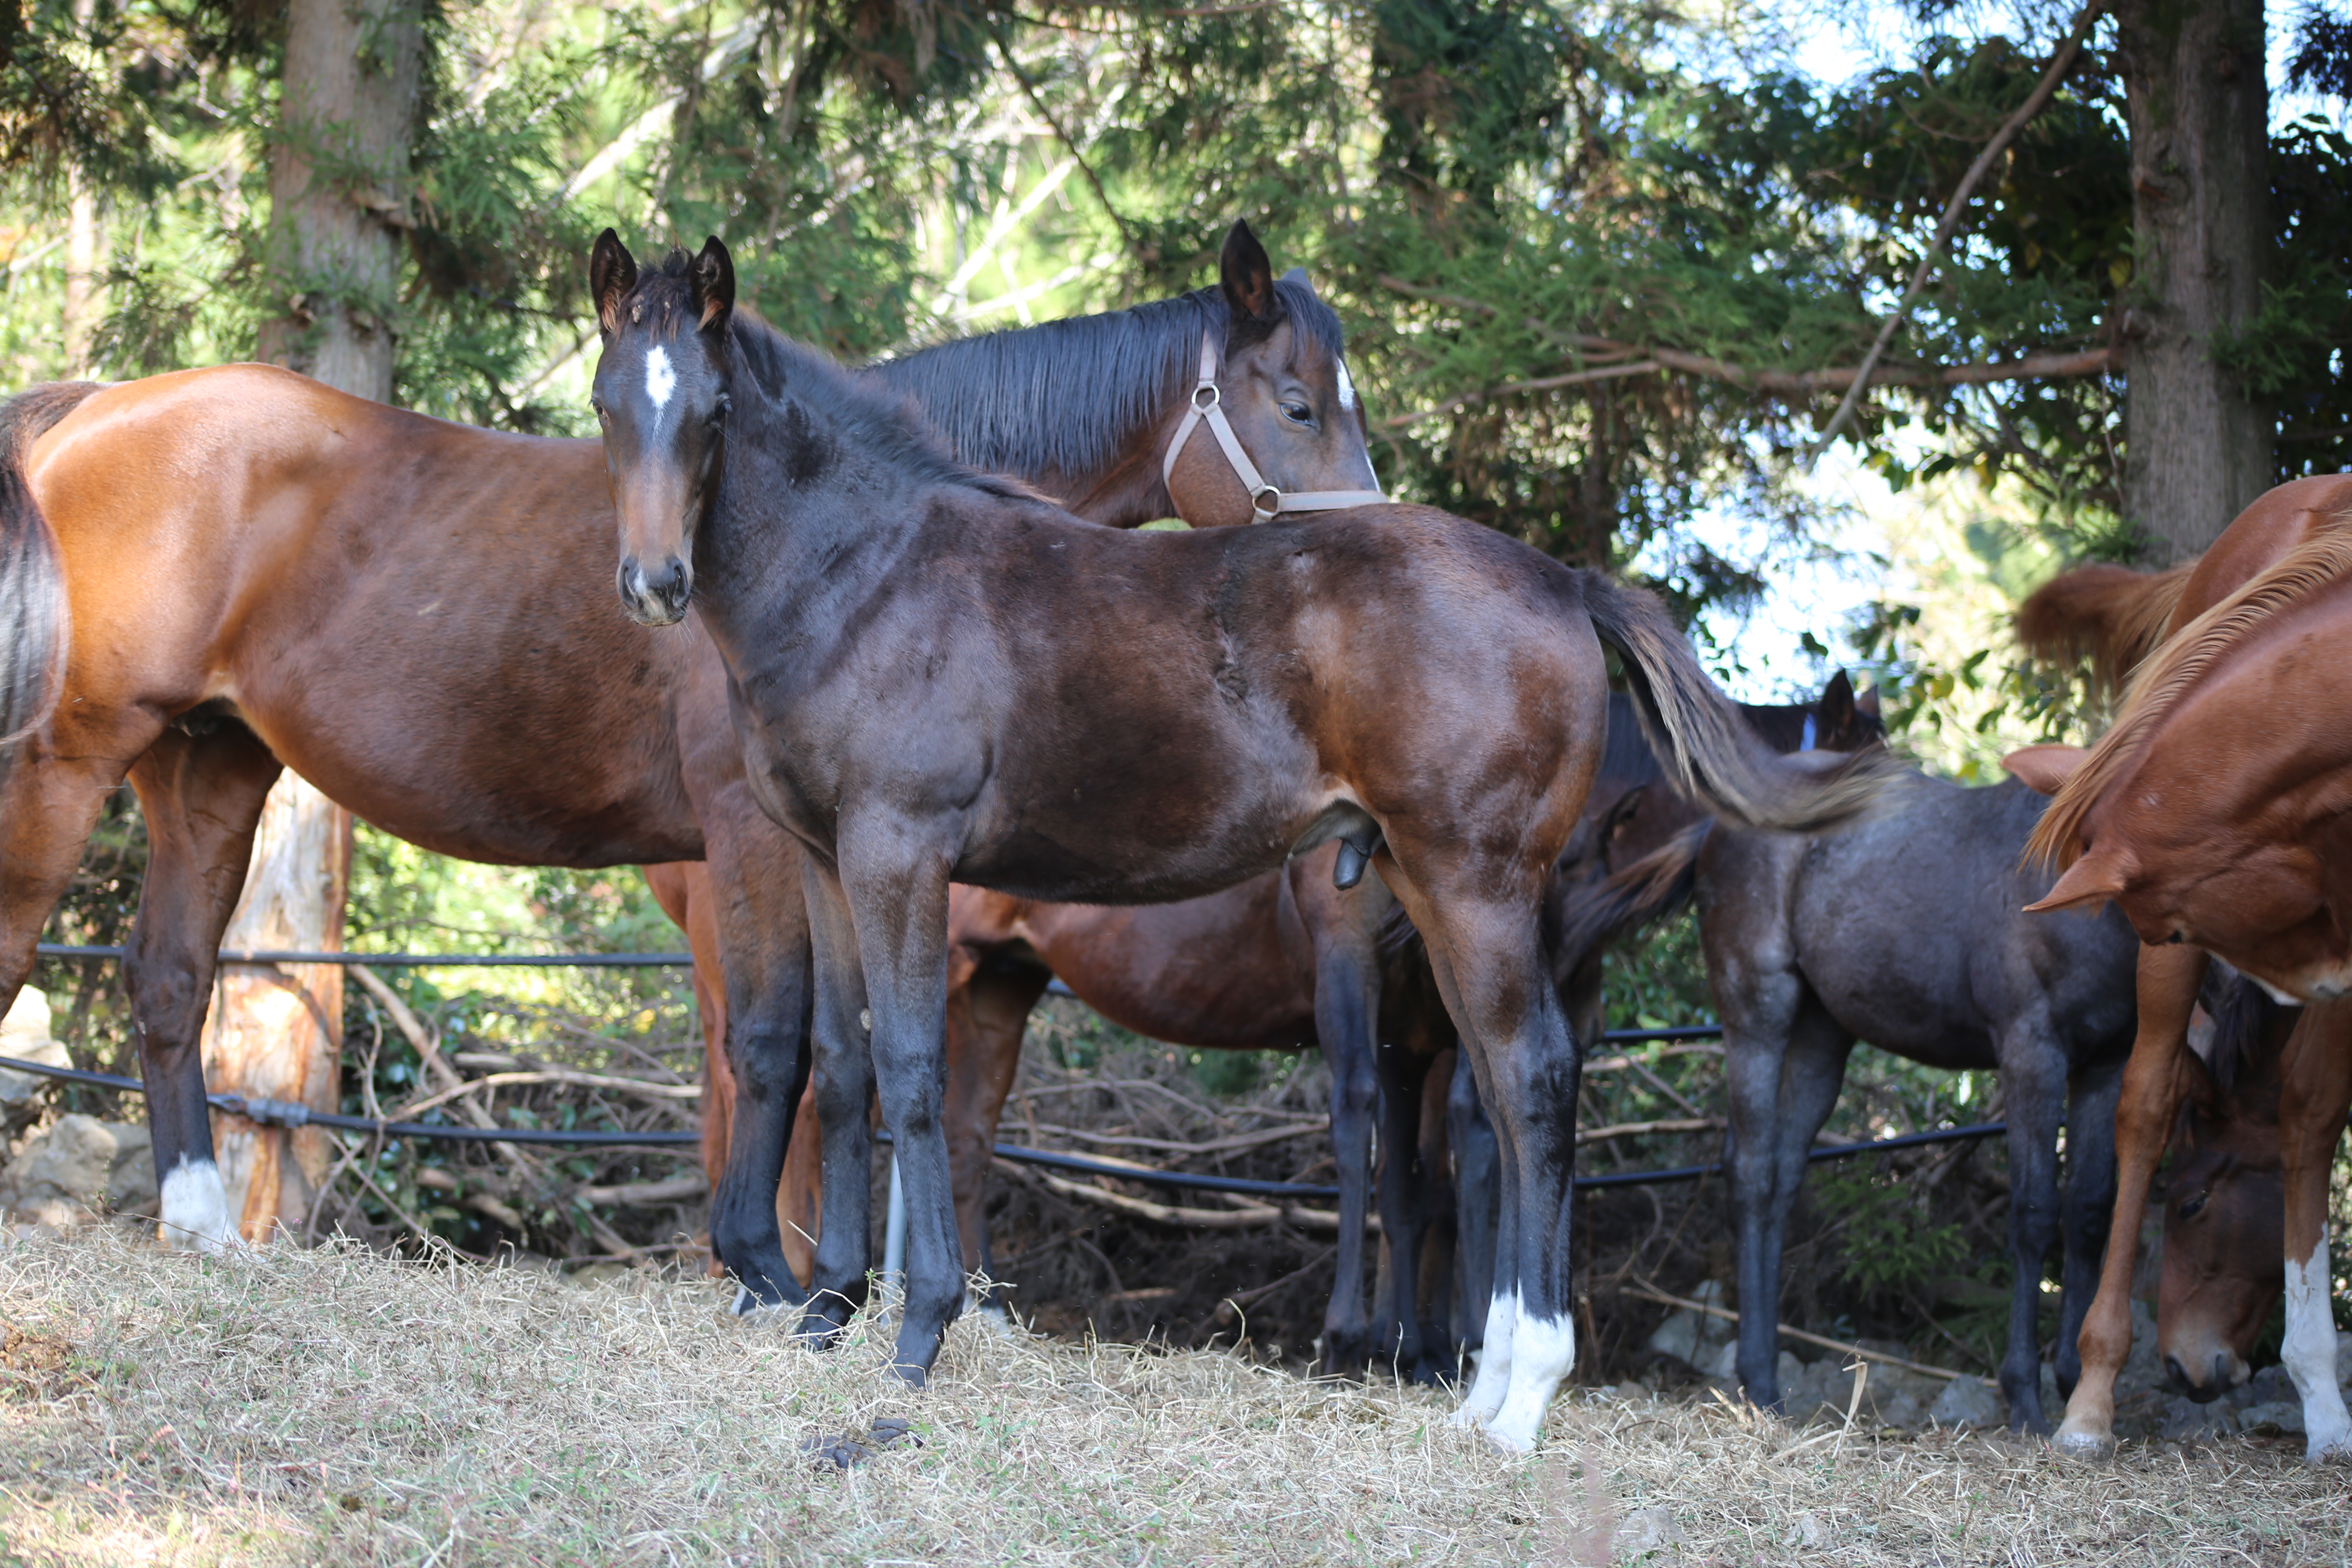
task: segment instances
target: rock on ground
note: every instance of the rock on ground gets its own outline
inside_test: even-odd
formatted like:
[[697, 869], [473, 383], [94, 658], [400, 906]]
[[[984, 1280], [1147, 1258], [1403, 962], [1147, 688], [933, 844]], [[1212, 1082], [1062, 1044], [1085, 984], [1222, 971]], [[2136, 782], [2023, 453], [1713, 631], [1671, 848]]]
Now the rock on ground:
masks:
[[68, 1230], [104, 1213], [152, 1211], [158, 1200], [152, 1144], [145, 1128], [74, 1113], [61, 1117], [56, 1124], [30, 1138], [0, 1174], [0, 1205], [20, 1221]]
[[[47, 996], [36, 988], [22, 988], [0, 1024], [0, 1056], [57, 1067], [70, 1067], [71, 1061], [64, 1047], [50, 1037], [51, 1015]], [[0, 1068], [0, 1107], [14, 1109], [31, 1105], [54, 1080], [13, 1069]]]

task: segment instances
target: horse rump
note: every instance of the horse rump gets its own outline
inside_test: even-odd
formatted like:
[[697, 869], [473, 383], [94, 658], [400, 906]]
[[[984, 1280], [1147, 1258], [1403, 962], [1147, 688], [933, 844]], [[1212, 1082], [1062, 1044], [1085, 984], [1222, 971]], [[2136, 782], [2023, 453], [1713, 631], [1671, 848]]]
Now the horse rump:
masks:
[[1801, 832], [1836, 826], [1859, 815], [1898, 771], [1881, 747], [1849, 754], [1831, 768], [1792, 763], [1771, 750], [1698, 662], [1686, 639], [1655, 595], [1589, 570], [1580, 573], [1584, 605], [1598, 637], [1620, 654], [1637, 719], [1650, 744], [1679, 789], [1743, 826]]
[[10, 747], [46, 721], [56, 702], [68, 646], [68, 604], [57, 541], [24, 475], [24, 456], [28, 446], [100, 387], [93, 383], [60, 383], [32, 388], [0, 405], [0, 748]]

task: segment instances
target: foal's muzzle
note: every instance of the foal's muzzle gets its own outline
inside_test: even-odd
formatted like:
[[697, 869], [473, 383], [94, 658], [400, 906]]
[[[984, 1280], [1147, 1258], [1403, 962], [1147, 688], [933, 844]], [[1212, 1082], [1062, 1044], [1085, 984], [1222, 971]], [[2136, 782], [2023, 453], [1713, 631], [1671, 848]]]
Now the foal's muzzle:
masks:
[[654, 626], [673, 625], [684, 618], [692, 593], [692, 570], [687, 563], [673, 554], [649, 570], [633, 555], [623, 559], [616, 574], [616, 588], [625, 611], [638, 624]]

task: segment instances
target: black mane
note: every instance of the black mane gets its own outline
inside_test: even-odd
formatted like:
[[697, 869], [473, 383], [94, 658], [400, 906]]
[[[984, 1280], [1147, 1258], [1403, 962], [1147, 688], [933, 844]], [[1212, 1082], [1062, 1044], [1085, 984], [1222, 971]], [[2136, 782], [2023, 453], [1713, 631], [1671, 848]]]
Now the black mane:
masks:
[[[1204, 331], [1230, 353], [1268, 336], [1275, 324], [1245, 321], [1235, 329], [1221, 290], [1213, 287], [1127, 310], [950, 341], [869, 366], [871, 374], [918, 400], [962, 459], [983, 469], [1072, 475], [1098, 472], [1159, 413], [1182, 398], [1195, 382]], [[1339, 354], [1344, 345], [1339, 319], [1300, 276], [1286, 276], [1275, 281], [1276, 296], [1301, 349]]]

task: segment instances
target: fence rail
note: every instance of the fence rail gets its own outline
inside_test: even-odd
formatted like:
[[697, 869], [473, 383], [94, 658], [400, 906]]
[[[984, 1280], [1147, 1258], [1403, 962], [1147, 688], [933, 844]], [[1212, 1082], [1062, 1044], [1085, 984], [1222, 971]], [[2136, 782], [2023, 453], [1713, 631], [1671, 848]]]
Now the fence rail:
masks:
[[[231, 1094], [211, 1094], [206, 1099], [214, 1108], [265, 1124], [289, 1127], [313, 1125], [393, 1138], [593, 1147], [681, 1147], [699, 1144], [700, 1133], [692, 1131], [611, 1132], [552, 1129], [482, 1128], [440, 1123], [400, 1122], [313, 1110], [302, 1104]], [[218, 954], [221, 963], [293, 963], [398, 967], [688, 967], [691, 953], [531, 954], [383, 953], [283, 950], [228, 950]], [[992, 1145], [996, 1156], [1018, 1163], [1171, 1189], [1296, 1199], [1337, 1200], [1338, 1186], [1264, 1181], [1110, 1163], [1076, 1154], [1000, 1142]], [[1811, 1162], [1844, 1159], [1917, 1146], [2003, 1135], [2006, 1124], [1994, 1121], [1812, 1149]], [[1696, 1181], [1723, 1171], [1721, 1163], [1655, 1170], [1606, 1173], [1575, 1177], [1578, 1190], [1593, 1190]], [[1, 1068], [142, 1095], [145, 1086], [134, 1079], [0, 1057]], [[1612, 1045], [1717, 1038], [1723, 1031], [1718, 1024], [1603, 1031], [1600, 1042]], [[42, 943], [36, 949], [39, 957], [68, 960], [120, 960], [122, 947]], [[1057, 978], [1047, 988], [1057, 994], [1075, 994]], [[877, 1140], [891, 1142], [887, 1130]]]

